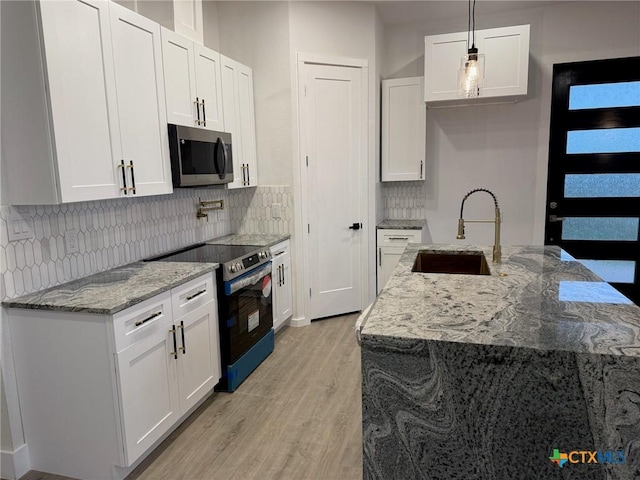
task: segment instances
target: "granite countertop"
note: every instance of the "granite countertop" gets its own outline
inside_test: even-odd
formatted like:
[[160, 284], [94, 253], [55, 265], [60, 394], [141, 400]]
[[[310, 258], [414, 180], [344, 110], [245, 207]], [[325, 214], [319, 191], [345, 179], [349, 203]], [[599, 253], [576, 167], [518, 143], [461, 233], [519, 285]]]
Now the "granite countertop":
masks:
[[[392, 343], [396, 340], [417, 339], [487, 345], [498, 345], [547, 350], [640, 357], [640, 308], [557, 246], [502, 246], [502, 264], [491, 264], [492, 246], [417, 245], [409, 244], [391, 277], [371, 311], [362, 330], [362, 340], [378, 344]], [[418, 250], [483, 251], [492, 275], [429, 274], [410, 272]]]
[[426, 220], [404, 220], [400, 219], [396, 220], [390, 219], [385, 219], [377, 225], [377, 229], [398, 229], [413, 230], [417, 230], [425, 228], [427, 223]]
[[3, 302], [4, 307], [89, 313], [111, 315], [143, 301], [218, 268], [218, 263], [139, 262], [135, 262], [127, 265], [79, 279], [65, 284]]
[[237, 245], [250, 246], [269, 247], [291, 238], [290, 234], [231, 234], [225, 236], [212, 239], [204, 242], [208, 244], [223, 245]]

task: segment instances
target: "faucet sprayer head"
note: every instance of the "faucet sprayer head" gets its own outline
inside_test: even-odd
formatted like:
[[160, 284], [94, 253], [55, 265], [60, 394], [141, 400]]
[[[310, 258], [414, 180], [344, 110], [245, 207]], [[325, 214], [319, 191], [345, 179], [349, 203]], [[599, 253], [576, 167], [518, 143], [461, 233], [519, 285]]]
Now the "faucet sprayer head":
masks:
[[464, 239], [466, 238], [464, 232], [464, 219], [462, 218], [460, 218], [458, 222], [458, 228], [457, 239]]

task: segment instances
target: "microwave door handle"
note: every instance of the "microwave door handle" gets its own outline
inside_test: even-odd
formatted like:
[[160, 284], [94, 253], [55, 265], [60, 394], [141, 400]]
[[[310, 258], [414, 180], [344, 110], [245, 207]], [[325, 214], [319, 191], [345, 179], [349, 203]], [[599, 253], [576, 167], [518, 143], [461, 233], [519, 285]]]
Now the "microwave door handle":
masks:
[[[216, 144], [216, 148], [214, 156], [214, 162], [220, 179], [224, 179], [226, 172], [226, 151], [225, 144], [222, 138], [218, 137]], [[219, 162], [220, 156], [222, 156], [222, 168], [220, 168]], [[219, 149], [222, 148], [222, 154], [223, 155], [219, 155]]]

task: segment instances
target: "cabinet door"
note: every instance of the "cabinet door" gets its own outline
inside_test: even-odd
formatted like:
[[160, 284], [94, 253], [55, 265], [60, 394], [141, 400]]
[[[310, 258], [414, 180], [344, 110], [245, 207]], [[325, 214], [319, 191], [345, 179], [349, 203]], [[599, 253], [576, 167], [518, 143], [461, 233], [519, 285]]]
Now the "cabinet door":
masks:
[[467, 54], [467, 32], [429, 36], [425, 37], [425, 102], [429, 102], [445, 100], [458, 100], [458, 73], [462, 57]]
[[219, 53], [194, 43], [195, 66], [196, 76], [196, 90], [199, 101], [204, 102], [200, 110], [203, 122], [202, 127], [209, 130], [220, 131], [224, 131], [224, 127], [222, 103], [222, 91], [221, 78], [220, 57]]
[[165, 28], [161, 28], [166, 104], [167, 112], [167, 123], [192, 127], [197, 126], [195, 66], [195, 59], [193, 49], [193, 42]]
[[171, 427], [180, 417], [177, 381], [177, 362], [174, 353], [174, 335], [169, 330], [171, 326], [149, 339], [134, 345], [116, 355], [117, 359], [120, 400], [122, 417], [126, 467], [130, 465]]
[[239, 125], [241, 131], [242, 153], [242, 162], [246, 165], [245, 170], [246, 186], [258, 186], [257, 160], [255, 122], [253, 82], [252, 69], [239, 63], [236, 76], [238, 98], [237, 102]]
[[291, 279], [292, 275], [291, 270], [291, 256], [287, 253], [282, 260], [282, 279], [280, 288], [278, 290], [279, 301], [278, 302], [278, 318], [281, 319], [281, 323], [285, 321], [292, 316], [292, 292]]
[[45, 51], [54, 140], [58, 171], [61, 201], [65, 203], [118, 197], [120, 193], [121, 176], [115, 163], [121, 160], [120, 131], [118, 121], [114, 72], [108, 5], [107, 1], [95, 0], [73, 0], [61, 2], [39, 2], [42, 31], [42, 41]]
[[240, 121], [238, 109], [238, 101], [239, 95], [237, 81], [236, 82], [238, 65], [235, 61], [223, 55], [220, 55], [221, 63], [222, 94], [223, 112], [225, 131], [232, 134], [232, 149], [234, 181], [226, 185], [229, 189], [242, 188], [246, 186], [246, 165], [243, 159], [243, 152], [242, 131], [240, 127]]
[[529, 39], [529, 25], [514, 26], [479, 31], [477, 44], [480, 52], [485, 54], [485, 80], [480, 94], [485, 97], [513, 96], [526, 95], [528, 83]]
[[128, 194], [139, 196], [172, 193], [172, 186], [168, 147], [168, 138], [160, 32], [160, 28], [158, 24], [122, 6], [112, 3], [110, 7], [112, 36], [121, 142], [122, 142], [122, 157], [128, 166]]
[[390, 247], [378, 247], [378, 294], [384, 288], [404, 251], [406, 247], [406, 246]]
[[388, 80], [382, 81], [382, 181], [401, 181], [424, 180], [426, 126], [426, 106], [423, 99], [424, 91], [424, 80], [422, 76], [402, 79]]
[[178, 334], [178, 348], [179, 352], [178, 371], [178, 385], [180, 409], [183, 414], [192, 407], [208, 393], [218, 382], [221, 376], [220, 355], [218, 330], [217, 302], [214, 300], [175, 321]]
[[527, 94], [528, 79], [529, 45], [530, 25], [520, 25], [484, 30], [476, 30], [476, 44], [480, 54], [485, 54], [485, 73], [484, 84], [481, 88], [479, 98], [462, 99], [457, 96], [458, 76], [462, 57], [467, 54], [467, 32], [461, 32], [425, 37], [425, 102], [447, 102], [439, 105], [469, 104], [486, 102], [483, 98], [493, 99], [490, 103], [514, 101]]
[[254, 104], [252, 69], [222, 55], [221, 54], [223, 107], [225, 130], [232, 134], [233, 150], [234, 182], [227, 185], [229, 189], [257, 186], [258, 182]]
[[174, 26], [175, 32], [185, 36], [192, 40], [201, 44], [203, 43], [203, 19], [202, 0], [180, 0], [173, 2]]

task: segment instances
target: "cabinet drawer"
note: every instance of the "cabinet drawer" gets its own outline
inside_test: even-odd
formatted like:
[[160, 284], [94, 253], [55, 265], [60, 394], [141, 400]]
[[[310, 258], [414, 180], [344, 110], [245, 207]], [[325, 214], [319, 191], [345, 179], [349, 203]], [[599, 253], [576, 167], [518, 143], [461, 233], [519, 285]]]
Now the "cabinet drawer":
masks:
[[197, 278], [171, 290], [171, 297], [173, 318], [176, 319], [192, 311], [216, 298], [215, 283], [213, 273], [210, 273]]
[[284, 241], [270, 247], [271, 254], [274, 260], [278, 257], [282, 257], [289, 253], [290, 243], [288, 239]]
[[378, 229], [378, 246], [393, 245], [405, 245], [409, 243], [421, 243], [421, 230], [406, 230], [400, 229], [396, 230], [388, 229]]
[[119, 352], [132, 345], [143, 341], [169, 326], [173, 320], [171, 305], [171, 293], [167, 291], [126, 310], [116, 314], [113, 318], [115, 342], [115, 351]]

